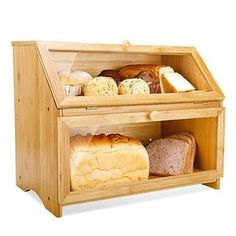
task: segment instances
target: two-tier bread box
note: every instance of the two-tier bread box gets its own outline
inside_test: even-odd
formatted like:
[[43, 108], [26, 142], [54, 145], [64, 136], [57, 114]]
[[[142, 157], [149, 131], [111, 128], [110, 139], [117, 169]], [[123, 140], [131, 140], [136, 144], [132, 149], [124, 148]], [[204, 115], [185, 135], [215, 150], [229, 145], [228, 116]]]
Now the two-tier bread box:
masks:
[[72, 204], [163, 189], [198, 184], [204, 184], [217, 190], [220, 185], [220, 179], [223, 175], [224, 133], [224, 108], [222, 103], [224, 96], [197, 51], [194, 47], [181, 47], [133, 45], [128, 42], [117, 45], [104, 44], [60, 43], [28, 41], [24, 42], [13, 42], [14, 55], [16, 143], [16, 184], [24, 191], [32, 190], [38, 194], [47, 209], [56, 216], [62, 216], [62, 207]]

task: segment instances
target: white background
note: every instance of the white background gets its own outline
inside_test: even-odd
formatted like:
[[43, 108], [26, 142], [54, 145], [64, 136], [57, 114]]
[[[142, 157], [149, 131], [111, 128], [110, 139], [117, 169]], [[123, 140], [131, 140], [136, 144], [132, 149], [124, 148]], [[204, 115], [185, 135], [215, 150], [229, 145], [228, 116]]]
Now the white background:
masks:
[[[236, 120], [235, 109], [236, 97], [235, 82], [236, 78], [235, 65], [236, 46], [235, 27], [236, 17], [234, 1], [173, 1], [167, 0], [157, 1], [110, 1], [93, 1], [89, 0], [79, 1], [66, 0], [62, 1], [28, 1], [24, 0], [18, 1], [7, 0], [0, 3], [0, 121], [0, 235], [9, 235], [14, 232], [18, 235], [42, 235], [46, 234], [61, 235], [187, 235], [223, 235], [230, 231], [229, 235], [235, 235], [236, 231], [236, 199], [235, 182], [236, 178], [235, 125]], [[24, 193], [15, 186], [14, 125], [12, 55], [11, 40], [40, 40], [115, 43], [119, 43], [128, 38], [132, 43], [163, 45], [191, 45], [196, 46], [226, 96], [225, 104], [227, 108], [225, 154], [225, 176], [221, 183], [221, 190], [217, 191], [201, 185], [139, 195], [123, 198], [84, 204], [65, 208], [63, 218], [56, 218], [46, 211], [38, 197], [32, 192]]]

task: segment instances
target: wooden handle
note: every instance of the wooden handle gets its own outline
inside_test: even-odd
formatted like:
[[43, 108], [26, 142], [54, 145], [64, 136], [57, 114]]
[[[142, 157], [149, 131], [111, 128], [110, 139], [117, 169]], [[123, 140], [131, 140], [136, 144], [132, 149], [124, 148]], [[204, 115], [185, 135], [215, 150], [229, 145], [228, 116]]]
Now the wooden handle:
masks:
[[131, 44], [128, 40], [124, 40], [122, 43], [122, 46], [124, 50], [127, 50], [128, 48]]
[[151, 113], [150, 111], [149, 117], [152, 121], [153, 120], [157, 119], [158, 115], [158, 111], [152, 111]]

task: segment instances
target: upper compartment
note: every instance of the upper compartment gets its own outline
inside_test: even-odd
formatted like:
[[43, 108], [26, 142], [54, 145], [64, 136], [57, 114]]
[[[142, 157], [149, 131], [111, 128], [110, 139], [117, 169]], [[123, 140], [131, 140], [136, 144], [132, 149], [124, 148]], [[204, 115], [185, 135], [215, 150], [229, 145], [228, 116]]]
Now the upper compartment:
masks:
[[[133, 45], [126, 43], [118, 45], [96, 44], [60, 43], [37, 42], [35, 43], [49, 84], [58, 108], [94, 107], [151, 104], [181, 103], [186, 102], [220, 101], [225, 97], [218, 86], [195, 48], [191, 47], [163, 47], [155, 46]], [[174, 71], [179, 73], [187, 79], [197, 90], [191, 92], [175, 93], [136, 94], [126, 95], [98, 96], [67, 96], [65, 95], [59, 74], [63, 71], [85, 71], [95, 77], [103, 70], [112, 69], [119, 69], [127, 65], [134, 64], [147, 64], [164, 65], [172, 67]]]

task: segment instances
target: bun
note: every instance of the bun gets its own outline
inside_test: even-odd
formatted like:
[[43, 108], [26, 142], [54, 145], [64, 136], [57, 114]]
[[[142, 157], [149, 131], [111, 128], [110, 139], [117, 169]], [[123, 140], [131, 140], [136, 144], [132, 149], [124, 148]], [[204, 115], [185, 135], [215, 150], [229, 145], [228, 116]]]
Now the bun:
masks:
[[149, 164], [148, 155], [145, 149], [139, 140], [118, 134], [111, 134], [107, 135], [103, 134], [97, 135], [89, 135], [85, 136], [78, 135], [71, 138], [71, 155], [70, 159], [71, 167], [71, 190], [83, 190], [111, 186], [118, 183], [125, 183], [133, 181], [148, 179], [149, 173]]
[[161, 87], [161, 91], [164, 93], [171, 93], [184, 92], [191, 91], [195, 90], [194, 86], [180, 74], [175, 72], [169, 72], [163, 74], [160, 80]]
[[128, 94], [150, 94], [150, 90], [148, 84], [143, 80], [138, 78], [134, 78], [132, 79], [127, 79], [123, 81], [120, 83], [118, 88], [119, 94], [123, 95]]
[[90, 80], [89, 81], [88, 83], [84, 85], [84, 95], [87, 96], [107, 96], [116, 95], [118, 94], [118, 90], [117, 85], [114, 80], [110, 77], [105, 77], [99, 76], [101, 77], [96, 77]]
[[75, 72], [68, 71], [64, 71], [59, 73], [61, 79], [61, 83], [64, 85], [83, 85], [87, 83], [91, 78], [92, 80], [92, 76], [88, 73], [84, 71], [73, 71]]
[[76, 71], [72, 72], [68, 70], [69, 71], [63, 71], [59, 73], [59, 74], [65, 95], [70, 96], [77, 96], [82, 94], [83, 92], [83, 87], [92, 77], [89, 73], [82, 71]]

